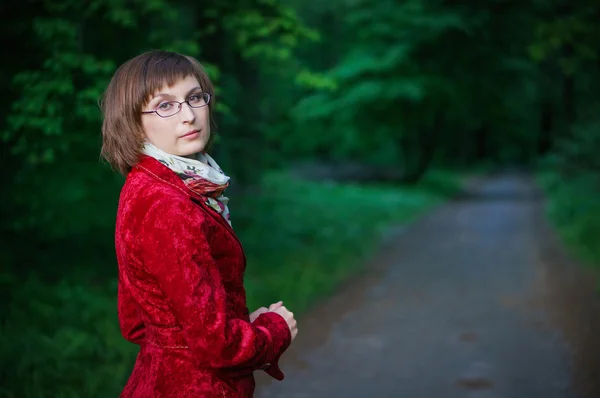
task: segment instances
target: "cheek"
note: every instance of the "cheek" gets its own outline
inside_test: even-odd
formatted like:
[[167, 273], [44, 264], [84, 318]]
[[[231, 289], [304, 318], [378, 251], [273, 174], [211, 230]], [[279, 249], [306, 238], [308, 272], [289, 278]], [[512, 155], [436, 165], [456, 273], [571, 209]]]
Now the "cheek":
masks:
[[155, 140], [160, 139], [161, 136], [164, 136], [163, 132], [167, 128], [163, 125], [166, 124], [161, 120], [153, 120], [151, 121], [145, 121], [142, 125], [143, 130], [145, 137], [151, 140]]
[[210, 112], [208, 106], [206, 106], [202, 108], [197, 109], [201, 112], [198, 112], [197, 117], [199, 117], [203, 120], [204, 120], [207, 125], [210, 118]]
[[153, 134], [152, 129], [153, 131], [153, 124], [146, 119], [145, 118], [142, 122], [142, 127], [143, 135], [147, 138], [151, 137]]
[[211, 116], [208, 110], [204, 116], [204, 122], [206, 130], [210, 133], [212, 124], [211, 123]]

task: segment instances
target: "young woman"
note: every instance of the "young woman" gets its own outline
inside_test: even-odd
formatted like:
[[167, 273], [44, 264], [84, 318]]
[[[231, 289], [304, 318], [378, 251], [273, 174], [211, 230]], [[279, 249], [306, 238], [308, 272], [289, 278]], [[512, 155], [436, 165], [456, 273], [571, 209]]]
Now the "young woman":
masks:
[[231, 226], [225, 191], [229, 180], [208, 152], [211, 141], [211, 116], [214, 104], [212, 83], [198, 61], [188, 56], [162, 51], [150, 51], [127, 61], [115, 73], [103, 97], [102, 156], [117, 170], [127, 176], [118, 205], [115, 242], [118, 265], [118, 314], [122, 334], [128, 340], [141, 346], [131, 375], [122, 393], [121, 397], [252, 397], [255, 386], [253, 372], [261, 369], [280, 381], [284, 378], [277, 361], [298, 333], [294, 315], [280, 302], [248, 314], [243, 279], [246, 261], [242, 247]]

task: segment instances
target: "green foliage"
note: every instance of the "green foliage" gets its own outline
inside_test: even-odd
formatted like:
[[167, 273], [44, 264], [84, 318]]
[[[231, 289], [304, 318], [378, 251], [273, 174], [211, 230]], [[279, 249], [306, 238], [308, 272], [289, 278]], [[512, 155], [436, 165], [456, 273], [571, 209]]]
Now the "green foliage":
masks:
[[242, 50], [241, 54], [245, 58], [259, 58], [266, 64], [279, 61], [290, 61], [293, 56], [293, 51], [301, 40], [305, 38], [314, 40], [318, 39], [317, 33], [298, 23], [295, 13], [291, 9], [283, 7], [277, 7], [273, 1], [259, 1], [259, 5], [267, 5], [280, 11], [276, 18], [268, 18], [258, 9], [241, 10], [228, 18], [225, 22], [225, 28], [229, 31], [236, 34], [236, 44]]
[[[10, 194], [4, 197], [6, 211], [2, 218], [2, 228], [20, 231], [40, 229], [39, 234], [49, 239], [85, 231], [91, 228], [111, 226], [114, 221], [108, 216], [114, 212], [120, 180], [98, 163], [101, 118], [98, 101], [121, 56], [114, 53], [108, 56], [99, 50], [97, 33], [89, 29], [100, 21], [104, 22], [103, 40], [122, 43], [125, 49], [127, 40], [120, 40], [120, 33], [134, 31], [145, 22], [160, 20], [163, 25], [173, 24], [179, 15], [163, 11], [168, 8], [163, 1], [129, 2], [115, 0], [109, 3], [103, 2], [78, 3], [69, 1], [45, 2], [39, 16], [28, 19], [22, 17], [32, 28], [31, 44], [37, 49], [36, 57], [29, 59], [27, 67], [16, 73], [10, 84], [18, 94], [6, 109], [6, 124], [3, 128], [1, 139], [8, 148], [13, 170], [9, 177]], [[88, 205], [104, 212], [89, 212]], [[153, 45], [149, 38], [146, 45]]]
[[252, 2], [235, 2], [214, 4], [201, 10], [204, 25], [200, 27], [203, 36], [208, 37], [221, 32], [231, 37], [232, 42], [242, 58], [248, 61], [258, 61], [263, 68], [288, 66], [295, 61], [295, 49], [305, 40], [318, 40], [318, 33], [300, 23], [294, 10], [270, 0], [256, 0]]
[[558, 59], [558, 64], [565, 75], [572, 75], [582, 68], [586, 62], [598, 60], [597, 44], [600, 39], [600, 28], [597, 23], [596, 16], [596, 5], [590, 2], [589, 3], [547, 19], [541, 20], [536, 24], [535, 39], [529, 46], [529, 51], [532, 58], [539, 62], [555, 57]]
[[[416, 181], [435, 162], [468, 164], [486, 157], [501, 161], [529, 161], [538, 154], [540, 101], [560, 110], [565, 88], [555, 83], [568, 74], [563, 64], [573, 61], [573, 69], [587, 73], [597, 59], [592, 50], [598, 38], [594, 4], [564, 12], [552, 1], [539, 1], [532, 5], [515, 2], [504, 3], [500, 14], [494, 1], [468, 8], [444, 2], [413, 0], [405, 2], [336, 0], [327, 4], [263, 0], [223, 2], [200, 6], [196, 2], [181, 0], [167, 4], [164, 0], [140, 1], [111, 0], [80, 3], [65, 0], [41, 3], [35, 14], [24, 5], [17, 5], [4, 34], [23, 26], [29, 54], [11, 63], [0, 84], [13, 94], [5, 100], [0, 137], [8, 182], [2, 212], [2, 229], [23, 231], [43, 228], [42, 236], [57, 237], [110, 225], [115, 208], [115, 198], [121, 180], [97, 161], [100, 144], [100, 114], [97, 102], [112, 72], [122, 61], [152, 47], [185, 52], [200, 58], [215, 81], [219, 132], [217, 154], [225, 168], [241, 185], [253, 180], [265, 168], [282, 167], [291, 159], [314, 156], [356, 161], [404, 170], [408, 180]], [[100, 207], [108, 213], [74, 214], [81, 202]], [[559, 111], [552, 121], [555, 130], [563, 127], [568, 118]], [[574, 54], [562, 51], [572, 45]], [[581, 76], [580, 87], [587, 85]]]
[[548, 215], [558, 229], [562, 237], [577, 257], [583, 259], [585, 263], [596, 266], [600, 265], [600, 252], [597, 241], [600, 234], [600, 203], [599, 197], [600, 188], [598, 175], [588, 174], [581, 175], [565, 181], [557, 174], [551, 171], [542, 174], [540, 180], [549, 197], [548, 210]]
[[[555, 152], [548, 161], [560, 176], [566, 180], [576, 179], [585, 174], [585, 178], [591, 178], [590, 188], [600, 188], [600, 159], [598, 155], [598, 148], [600, 148], [600, 120], [593, 116], [582, 121], [582, 122], [574, 126], [571, 136], [557, 143], [557, 147]], [[599, 103], [593, 103], [589, 112], [595, 113]]]
[[600, 235], [600, 161], [598, 157], [598, 150], [600, 146], [600, 120], [595, 115], [599, 104], [595, 102], [588, 105], [589, 112], [583, 115], [582, 120], [572, 129], [572, 134], [569, 138], [559, 142], [555, 151], [544, 163], [544, 171], [541, 175], [540, 182], [547, 192], [549, 197], [548, 214], [559, 230], [564, 239], [577, 255], [584, 259], [588, 263], [596, 266], [600, 265], [600, 247], [597, 242]]
[[[321, 91], [303, 98], [297, 105], [295, 111], [296, 121], [312, 124], [323, 122], [323, 128], [338, 135], [329, 134], [326, 142], [319, 140], [306, 143], [301, 132], [297, 139], [306, 145], [302, 148], [308, 152], [325, 145], [340, 156], [375, 151], [382, 151], [404, 134], [411, 134], [410, 130], [417, 123], [426, 122], [426, 118], [416, 121], [410, 114], [420, 108], [427, 97], [434, 97], [442, 91], [447, 91], [447, 82], [437, 74], [441, 71], [430, 71], [420, 62], [419, 49], [455, 29], [464, 29], [464, 22], [458, 14], [437, 9], [429, 9], [420, 1], [410, 1], [399, 5], [391, 1], [376, 2], [360, 1], [344, 7], [345, 25], [353, 41], [353, 46], [327, 74], [334, 83], [335, 90]], [[393, 160], [398, 156], [400, 148], [389, 154]], [[377, 137], [387, 137], [386, 145]], [[375, 119], [378, 126], [373, 126]]]
[[32, 274], [24, 284], [21, 280], [18, 289], [5, 285], [2, 290], [9, 289], [12, 295], [7, 315], [7, 321], [2, 330], [2, 367], [9, 376], [0, 386], [0, 395], [8, 397], [95, 397], [118, 396], [135, 357], [135, 347], [120, 338], [115, 312], [116, 286], [92, 288], [78, 280], [66, 277], [53, 286], [49, 286]]
[[[5, 75], [2, 85], [10, 88], [16, 94], [3, 107], [5, 124], [0, 127], [0, 136], [4, 149], [3, 163], [10, 164], [10, 171], [5, 170], [8, 189], [4, 190], [1, 229], [23, 232], [38, 229], [39, 235], [49, 239], [111, 226], [114, 220], [118, 190], [122, 180], [99, 161], [101, 116], [98, 101], [116, 67], [126, 59], [150, 48], [159, 48], [186, 53], [200, 58], [217, 86], [217, 95], [226, 99], [217, 101], [217, 110], [227, 126], [232, 126], [239, 112], [236, 93], [227, 89], [227, 83], [238, 78], [226, 65], [215, 65], [220, 59], [204, 60], [199, 56], [206, 52], [201, 40], [210, 38], [210, 26], [214, 26], [234, 39], [235, 46], [230, 52], [249, 60], [259, 60], [258, 65], [272, 67], [269, 77], [277, 67], [295, 65], [293, 52], [302, 40], [316, 40], [316, 33], [298, 22], [293, 11], [270, 1], [258, 0], [233, 9], [224, 6], [202, 9], [183, 0], [173, 5], [162, 0], [93, 2], [81, 3], [63, 0], [56, 2], [43, 2], [34, 17], [25, 7], [13, 17], [32, 27], [28, 39], [36, 55], [28, 57], [10, 80], [10, 74]], [[244, 92], [238, 104], [252, 104], [253, 92]], [[241, 128], [227, 134], [233, 141], [246, 132]], [[203, 18], [210, 19], [207, 29], [194, 29]], [[305, 76], [317, 77], [299, 65]], [[311, 79], [305, 78], [303, 84], [311, 84]], [[239, 157], [239, 152], [233, 151], [232, 156]], [[89, 212], [93, 206], [99, 211]]]
[[[503, 5], [503, 13], [498, 13], [488, 4], [467, 8], [438, 2], [416, 1], [403, 2], [362, 0], [350, 2], [338, 1], [334, 7], [344, 12], [327, 14], [333, 26], [341, 26], [323, 38], [331, 41], [340, 40], [349, 45], [339, 45], [338, 60], [324, 72], [333, 83], [307, 93], [295, 104], [293, 116], [297, 126], [291, 135], [287, 134], [285, 144], [290, 153], [326, 153], [337, 158], [358, 160], [378, 165], [396, 166], [406, 171], [407, 175], [419, 175], [436, 159], [447, 162], [459, 156], [471, 160], [494, 151], [508, 153], [507, 146], [514, 150], [516, 157], [526, 157], [535, 152], [536, 138], [530, 131], [538, 127], [529, 110], [537, 100], [537, 87], [532, 82], [537, 71], [526, 51], [532, 29], [507, 30], [506, 25], [516, 23], [527, 27], [534, 19], [530, 8], [514, 3]], [[492, 135], [483, 149], [476, 148], [476, 131], [493, 126]], [[306, 130], [314, 131], [311, 141], [306, 139]]]

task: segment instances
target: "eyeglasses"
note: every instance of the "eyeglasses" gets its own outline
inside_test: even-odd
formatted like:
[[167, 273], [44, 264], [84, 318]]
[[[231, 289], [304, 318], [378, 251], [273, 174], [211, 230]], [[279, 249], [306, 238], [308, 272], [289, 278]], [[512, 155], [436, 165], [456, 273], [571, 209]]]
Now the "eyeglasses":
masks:
[[187, 103], [191, 108], [201, 108], [205, 106], [210, 102], [211, 96], [209, 93], [203, 93], [192, 94], [187, 100], [182, 102], [174, 101], [162, 102], [155, 110], [151, 111], [143, 111], [140, 113], [144, 114], [155, 113], [159, 116], [163, 118], [173, 116], [181, 111], [183, 103]]

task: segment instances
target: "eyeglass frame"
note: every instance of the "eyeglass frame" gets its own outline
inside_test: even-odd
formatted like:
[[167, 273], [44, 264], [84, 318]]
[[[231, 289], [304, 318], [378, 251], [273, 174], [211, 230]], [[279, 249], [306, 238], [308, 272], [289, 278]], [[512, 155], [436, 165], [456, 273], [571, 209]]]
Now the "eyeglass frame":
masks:
[[[189, 107], [195, 109], [199, 109], [201, 108], [209, 105], [211, 98], [211, 94], [206, 92], [201, 92], [194, 95], [206, 95], [207, 97], [205, 104], [197, 107], [193, 106], [189, 103], [189, 99], [187, 99], [181, 102], [173, 100], [174, 101], [167, 101], [167, 103], [176, 103], [178, 104], [178, 108], [177, 112], [167, 116], [164, 116], [160, 115], [156, 109], [151, 111], [142, 111], [141, 114], [147, 114], [156, 113], [159, 117], [164, 118], [166, 118], [174, 116], [181, 112], [183, 103], [187, 103]], [[160, 106], [160, 104], [156, 107]]]

